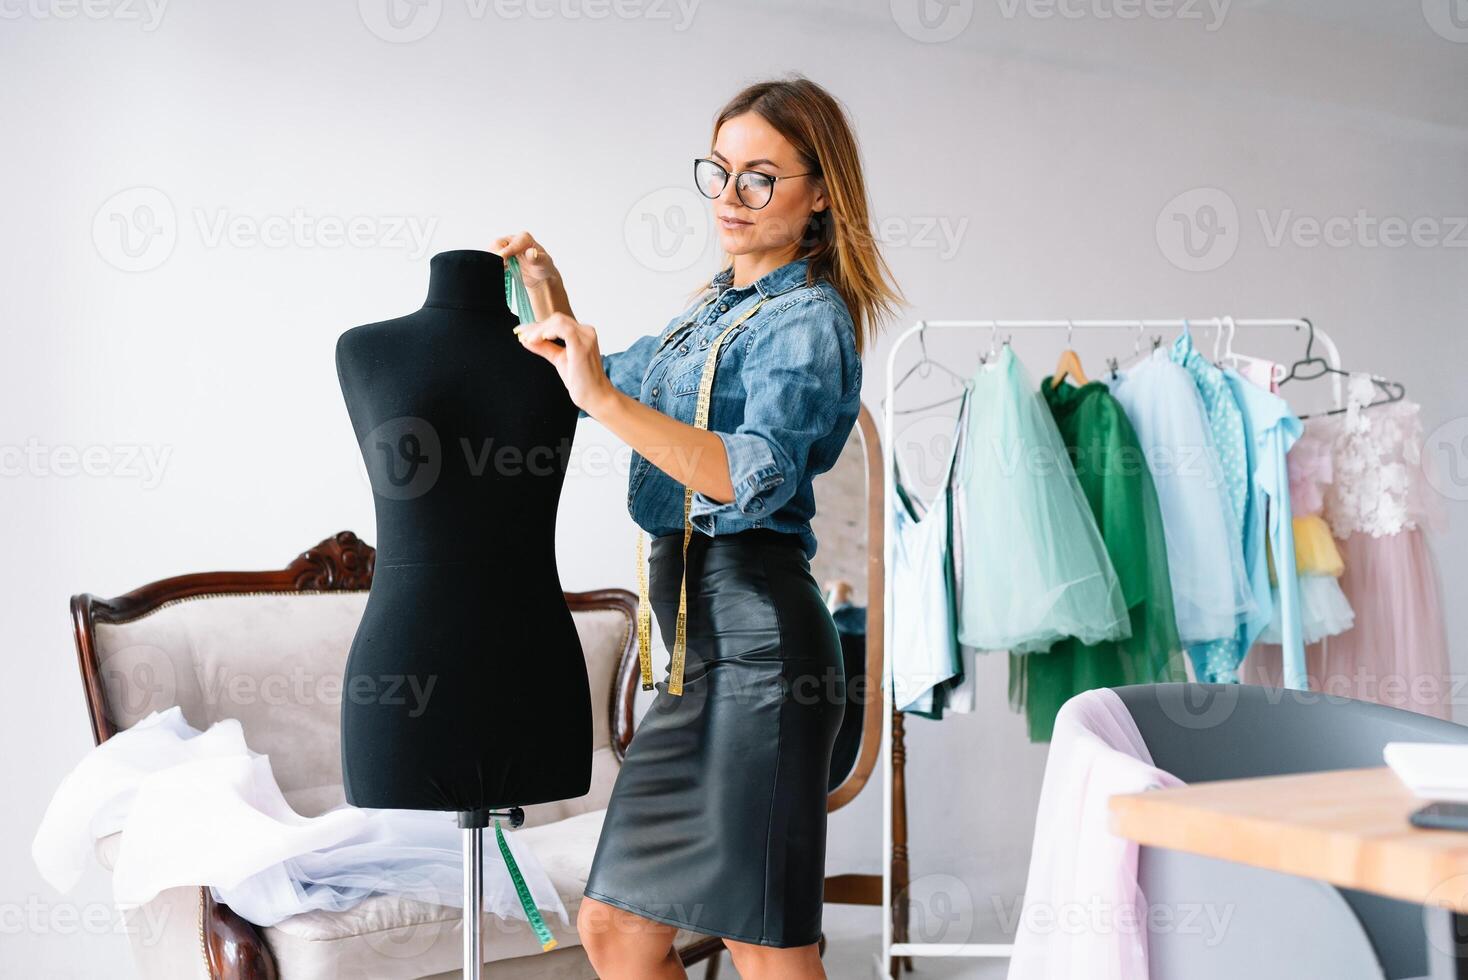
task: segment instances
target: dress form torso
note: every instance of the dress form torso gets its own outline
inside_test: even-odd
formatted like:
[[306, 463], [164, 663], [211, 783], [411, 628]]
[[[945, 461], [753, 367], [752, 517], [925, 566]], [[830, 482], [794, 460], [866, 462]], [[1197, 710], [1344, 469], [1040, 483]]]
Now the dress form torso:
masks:
[[591, 707], [584, 656], [556, 569], [554, 527], [578, 413], [552, 365], [522, 348], [510, 329], [518, 322], [505, 304], [503, 261], [491, 252], [453, 251], [433, 256], [428, 297], [420, 311], [351, 329], [340, 337], [335, 351], [339, 380], [373, 490], [377, 524], [377, 555], [372, 590], [349, 656], [342, 691], [342, 768], [347, 802], [362, 807], [465, 811], [574, 798], [590, 790], [592, 736]]

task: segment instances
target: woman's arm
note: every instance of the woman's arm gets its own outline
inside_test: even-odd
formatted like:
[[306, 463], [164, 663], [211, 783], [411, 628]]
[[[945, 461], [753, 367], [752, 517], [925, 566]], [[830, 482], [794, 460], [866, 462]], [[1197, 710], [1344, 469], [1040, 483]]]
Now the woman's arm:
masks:
[[676, 481], [715, 501], [726, 502], [735, 499], [730, 468], [723, 441], [717, 433], [679, 421], [614, 388], [610, 388], [594, 402], [588, 413], [602, 423], [636, 451]]
[[[658, 337], [641, 337], [628, 351], [612, 359], [611, 374], [620, 378], [617, 384], [608, 374], [608, 361], [601, 355], [595, 329], [563, 314], [554, 314], [543, 321], [514, 328], [525, 347], [550, 361], [556, 368], [573, 402], [585, 413], [603, 423], [632, 448], [677, 481], [717, 501], [732, 501], [734, 496], [724, 444], [717, 434], [671, 418], [638, 400], [632, 379], [636, 364], [645, 366]], [[636, 385], [640, 385], [642, 371], [636, 371]], [[558, 339], [564, 342], [564, 348], [553, 341]]]

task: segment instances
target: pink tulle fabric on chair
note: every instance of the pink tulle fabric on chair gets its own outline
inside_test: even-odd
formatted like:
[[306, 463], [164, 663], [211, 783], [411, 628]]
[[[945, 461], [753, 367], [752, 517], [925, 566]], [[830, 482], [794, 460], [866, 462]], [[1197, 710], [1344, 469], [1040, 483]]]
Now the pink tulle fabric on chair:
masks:
[[1033, 846], [1023, 906], [1007, 980], [1136, 980], [1147, 977], [1147, 904], [1137, 884], [1138, 844], [1112, 834], [1109, 828], [1109, 800], [1114, 795], [1182, 785], [1181, 780], [1155, 767], [1130, 713], [1114, 691], [1105, 687], [1078, 694], [1063, 705], [1057, 716], [1039, 802]]

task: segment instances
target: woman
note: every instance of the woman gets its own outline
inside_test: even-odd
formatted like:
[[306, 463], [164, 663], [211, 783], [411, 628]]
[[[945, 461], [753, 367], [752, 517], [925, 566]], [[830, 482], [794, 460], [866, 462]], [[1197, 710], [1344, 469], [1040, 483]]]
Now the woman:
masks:
[[[671, 657], [671, 671], [631, 741], [611, 798], [577, 920], [582, 941], [600, 978], [685, 978], [672, 944], [678, 927], [723, 937], [742, 978], [824, 978], [817, 945], [821, 930], [828, 776], [833, 742], [842, 717], [842, 661], [837, 631], [810, 570], [814, 477], [835, 464], [859, 410], [863, 337], [899, 299], [873, 242], [855, 143], [841, 107], [820, 86], [800, 77], [750, 86], [718, 113], [710, 154], [695, 164], [695, 183], [712, 201], [727, 264], [692, 307], [621, 353], [602, 356], [594, 327], [575, 321], [555, 264], [526, 232], [498, 240], [495, 252], [519, 256], [537, 321], [517, 329], [524, 346], [554, 363], [574, 403], [633, 447], [628, 506], [636, 523], [652, 535], [650, 602]], [[678, 613], [686, 589], [686, 639], [679, 644]], [[685, 505], [692, 529], [684, 562]]]

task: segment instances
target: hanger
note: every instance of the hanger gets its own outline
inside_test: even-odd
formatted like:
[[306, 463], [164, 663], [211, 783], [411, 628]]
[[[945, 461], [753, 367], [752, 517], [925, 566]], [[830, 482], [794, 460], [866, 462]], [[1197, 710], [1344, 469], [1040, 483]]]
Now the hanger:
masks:
[[[1315, 336], [1313, 324], [1308, 318], [1302, 318], [1309, 332], [1304, 356], [1293, 364], [1279, 381], [1281, 385], [1293, 380], [1298, 381], [1314, 380], [1332, 374], [1350, 378], [1351, 373], [1331, 365], [1327, 359], [1313, 354], [1313, 347]], [[1405, 398], [1405, 386], [1398, 382], [1388, 380], [1376, 375], [1367, 375], [1379, 391], [1379, 397], [1361, 407], [1369, 408], [1400, 401]], [[1342, 407], [1316, 413], [1298, 415], [1302, 419], [1326, 415], [1344, 414], [1350, 409]]]
[[991, 321], [991, 337], [988, 351], [980, 356], [980, 364], [984, 365], [994, 360], [1002, 348], [1009, 347], [1012, 339], [1012, 334], [1007, 334], [1001, 345], [997, 335], [998, 321]]
[[[897, 381], [892, 390], [893, 395], [913, 375], [921, 371], [921, 377], [928, 378], [932, 369], [936, 368], [947, 374], [963, 388], [968, 388], [968, 380], [939, 361], [932, 359], [927, 352], [925, 343], [926, 325], [925, 321], [919, 326], [919, 341], [921, 356]], [[893, 411], [894, 415], [907, 414], [924, 411], [955, 401], [962, 397], [961, 393], [927, 405]], [[887, 397], [885, 394], [880, 401], [879, 406], [885, 409]]]
[[[1128, 366], [1139, 361], [1143, 358], [1141, 344], [1146, 322], [1140, 319], [1136, 321], [1137, 331], [1134, 341], [1134, 353], [1126, 362]], [[1113, 381], [1119, 376], [1120, 365], [1116, 357], [1108, 358], [1108, 365]], [[1154, 335], [1151, 341], [1151, 351], [1156, 351], [1162, 343], [1162, 336]]]
[[1052, 378], [1052, 389], [1058, 388], [1067, 377], [1071, 378], [1079, 385], [1086, 385], [1089, 381], [1080, 362], [1078, 355], [1072, 347], [1073, 329], [1073, 322], [1067, 320], [1067, 347], [1061, 354], [1055, 371]]
[[[1236, 352], [1233, 348], [1233, 342], [1236, 335], [1237, 325], [1232, 315], [1222, 317], [1223, 327], [1227, 329], [1227, 337], [1221, 357], [1218, 353], [1218, 343], [1215, 341], [1215, 363], [1221, 366], [1236, 366], [1240, 364], [1269, 364], [1271, 372], [1271, 380], [1278, 385], [1282, 380], [1285, 369], [1283, 365], [1277, 362]], [[1225, 335], [1220, 329], [1219, 339]]]

